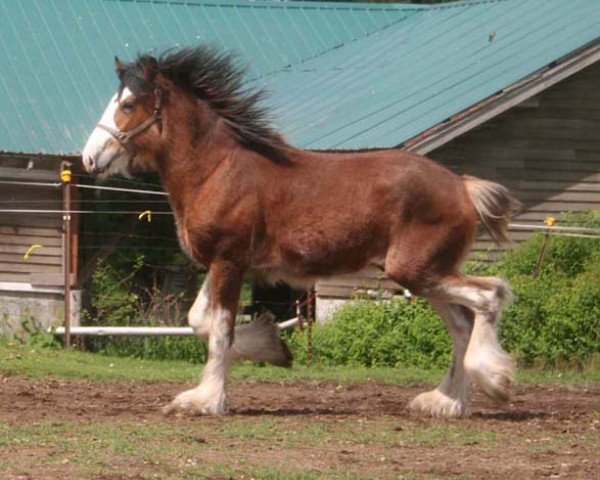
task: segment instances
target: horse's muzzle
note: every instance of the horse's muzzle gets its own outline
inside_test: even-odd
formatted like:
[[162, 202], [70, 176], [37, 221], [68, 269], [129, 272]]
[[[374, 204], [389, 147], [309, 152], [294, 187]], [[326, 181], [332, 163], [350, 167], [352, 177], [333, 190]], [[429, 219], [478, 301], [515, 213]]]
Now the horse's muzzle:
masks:
[[91, 174], [95, 174], [98, 169], [98, 165], [94, 158], [90, 156], [83, 155], [82, 160], [84, 167], [87, 172]]

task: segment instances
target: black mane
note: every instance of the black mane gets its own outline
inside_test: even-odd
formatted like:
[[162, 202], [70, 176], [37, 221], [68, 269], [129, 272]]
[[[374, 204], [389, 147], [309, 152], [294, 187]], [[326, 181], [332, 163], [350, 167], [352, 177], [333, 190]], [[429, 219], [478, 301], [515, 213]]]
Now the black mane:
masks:
[[259, 104], [264, 94], [262, 90], [254, 91], [246, 89], [243, 84], [245, 69], [235, 66], [235, 57], [230, 53], [223, 53], [212, 47], [204, 45], [174, 48], [165, 51], [155, 58], [147, 54], [140, 55], [135, 62], [126, 65], [120, 76], [122, 86], [126, 85], [137, 95], [151, 92], [152, 88], [148, 81], [148, 69], [154, 69], [179, 87], [190, 91], [209, 105], [215, 112], [221, 116], [242, 144], [267, 156], [277, 162], [284, 162], [286, 144], [281, 136], [270, 124], [269, 112]]

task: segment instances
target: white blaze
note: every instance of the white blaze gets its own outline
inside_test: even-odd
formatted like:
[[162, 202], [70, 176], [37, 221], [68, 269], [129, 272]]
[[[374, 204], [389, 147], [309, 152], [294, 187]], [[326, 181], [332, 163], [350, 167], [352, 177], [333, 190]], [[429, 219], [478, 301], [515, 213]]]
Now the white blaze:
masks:
[[[120, 160], [127, 160], [127, 153], [122, 146], [113, 138], [111, 134], [104, 130], [96, 127], [92, 132], [83, 150], [82, 155], [84, 166], [88, 172], [93, 173], [106, 170], [108, 166]], [[119, 106], [119, 101], [116, 93], [109, 102], [98, 123], [117, 130], [118, 130], [115, 120], [116, 112]], [[121, 101], [125, 100], [133, 94], [127, 87], [123, 91], [121, 97]], [[113, 170], [119, 170], [127, 164], [125, 164]]]

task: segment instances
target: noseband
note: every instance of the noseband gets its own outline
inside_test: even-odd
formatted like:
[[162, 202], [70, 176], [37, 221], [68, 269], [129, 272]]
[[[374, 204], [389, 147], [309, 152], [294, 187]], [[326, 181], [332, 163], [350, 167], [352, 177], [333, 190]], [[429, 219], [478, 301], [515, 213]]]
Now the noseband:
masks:
[[151, 126], [161, 120], [162, 95], [162, 91], [158, 88], [154, 90], [155, 102], [153, 115], [136, 127], [130, 130], [125, 131], [99, 123], [97, 124], [97, 128], [104, 130], [117, 140], [130, 155], [130, 160], [132, 160], [136, 153], [133, 144], [131, 143], [131, 139], [146, 130]]

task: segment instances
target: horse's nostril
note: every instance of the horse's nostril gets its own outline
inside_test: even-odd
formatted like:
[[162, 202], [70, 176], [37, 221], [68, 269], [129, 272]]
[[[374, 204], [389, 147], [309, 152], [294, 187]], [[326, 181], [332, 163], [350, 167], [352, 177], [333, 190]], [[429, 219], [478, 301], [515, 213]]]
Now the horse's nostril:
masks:
[[97, 164], [93, 157], [87, 157], [85, 163], [87, 164], [87, 168], [90, 173], [93, 173], [97, 168]]

